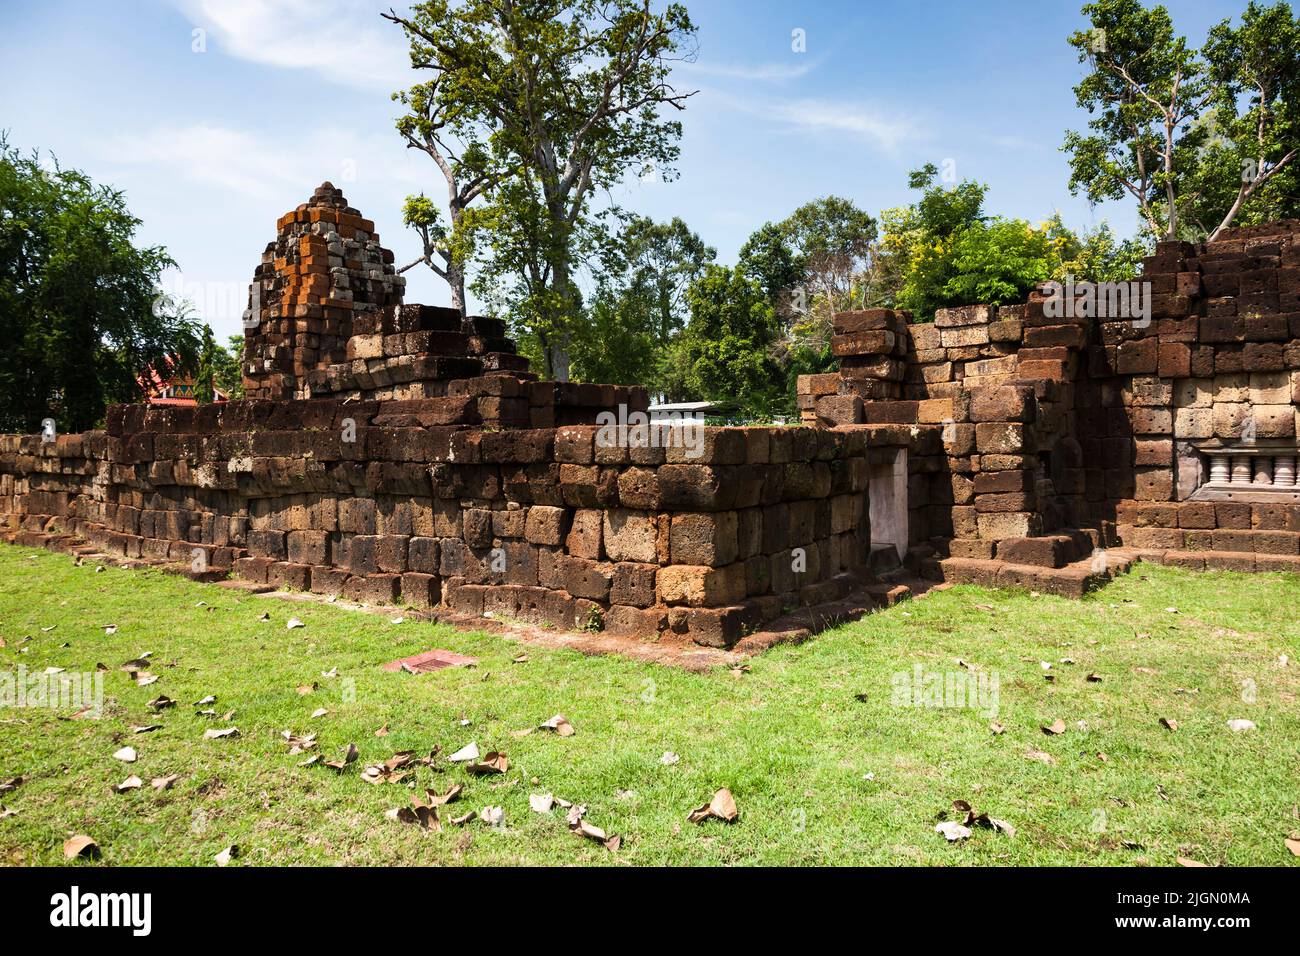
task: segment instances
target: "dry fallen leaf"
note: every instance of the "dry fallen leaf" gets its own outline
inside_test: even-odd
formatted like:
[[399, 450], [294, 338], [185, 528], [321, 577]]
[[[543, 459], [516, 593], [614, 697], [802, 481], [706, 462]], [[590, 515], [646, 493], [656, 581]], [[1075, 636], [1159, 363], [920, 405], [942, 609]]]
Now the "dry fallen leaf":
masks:
[[319, 708], [310, 715], [311, 719], [317, 719], [324, 716], [328, 715], [328, 710], [324, 708]]
[[123, 781], [112, 788], [115, 793], [122, 793], [134, 789], [140, 788], [143, 784], [143, 780], [139, 777], [135, 775], [131, 775]]
[[1052, 765], [1056, 764], [1056, 758], [1051, 754], [1032, 748], [1024, 755], [1026, 759], [1038, 761], [1048, 765]]
[[176, 702], [165, 695], [161, 695], [148, 702], [148, 706], [155, 711], [160, 711], [167, 708], [175, 706]]
[[71, 859], [82, 857], [92, 858], [100, 855], [99, 847], [92, 837], [84, 835], [76, 835], [65, 842], [63, 850], [66, 859]]
[[1234, 732], [1242, 732], [1257, 729], [1255, 723], [1247, 719], [1237, 718], [1239, 719], [1232, 719], [1227, 722], [1227, 726]]
[[1285, 841], [1286, 848], [1295, 856], [1300, 856], [1300, 839], [1294, 838], [1287, 838]]
[[551, 730], [561, 737], [568, 737], [574, 735], [575, 731], [568, 719], [561, 714], [556, 714], [541, 725], [539, 729]]
[[728, 822], [734, 821], [738, 816], [738, 809], [733, 796], [727, 788], [722, 788], [717, 791], [709, 802], [688, 813], [689, 822], [699, 823], [711, 818], [715, 818]]
[[13, 791], [25, 781], [24, 776], [18, 775], [8, 780], [0, 781], [0, 794]]
[[132, 726], [131, 730], [133, 734], [141, 734], [153, 732], [157, 730], [162, 729], [163, 725], [157, 724], [149, 724], [151, 725], [136, 726]]
[[973, 834], [970, 828], [954, 821], [943, 821], [935, 825], [934, 830], [943, 835], [948, 842], [955, 842], [969, 838]]
[[553, 795], [549, 794], [534, 794], [529, 797], [530, 803], [530, 808], [535, 812], [542, 814], [546, 814], [551, 811], [555, 803]]
[[1207, 864], [1182, 856], [1177, 856], [1176, 860], [1178, 864], [1185, 867], [1198, 868], [1203, 868], [1208, 866]]
[[120, 749], [113, 754], [113, 758], [123, 762], [131, 763], [137, 761], [137, 753], [134, 748], [127, 746]]
[[389, 731], [389, 727], [387, 723], [385, 723], [373, 733], [375, 737], [383, 737], [388, 735]]
[[450, 762], [467, 762], [476, 760], [479, 756], [479, 750], [476, 742], [472, 742], [446, 758]]
[[155, 778], [151, 780], [151, 785], [154, 789], [162, 791], [170, 789], [179, 778], [179, 774], [173, 774], [162, 777]]
[[476, 775], [503, 774], [509, 769], [509, 761], [505, 754], [493, 751], [486, 754], [482, 761], [469, 762], [466, 766], [466, 771]]
[[570, 821], [570, 828], [571, 832], [601, 844], [610, 851], [616, 851], [621, 845], [621, 838], [617, 836], [608, 836], [604, 830], [591, 824], [583, 818], [579, 817]]
[[219, 867], [224, 867], [234, 858], [238, 855], [238, 845], [230, 845], [216, 855], [214, 859], [216, 863]]
[[1177, 731], [1179, 726], [1177, 720], [1172, 718], [1162, 717], [1159, 721], [1160, 724], [1170, 731]]
[[348, 765], [356, 761], [358, 755], [358, 751], [354, 743], [349, 743], [346, 749], [345, 754], [342, 760], [330, 761], [324, 761], [323, 765], [340, 772]]
[[1050, 735], [1059, 735], [1065, 733], [1066, 729], [1066, 725], [1063, 719], [1058, 718], [1051, 724], [1041, 728], [1044, 733]]
[[231, 728], [219, 729], [213, 728], [205, 731], [203, 735], [204, 739], [221, 739], [240, 736], [238, 728], [232, 727]]
[[485, 823], [491, 826], [498, 827], [503, 826], [504, 822], [504, 809], [499, 806], [485, 806], [479, 812], [478, 817]]
[[286, 629], [293, 629], [305, 627], [304, 623], [296, 617], [291, 617], [286, 624]]
[[992, 720], [989, 725], [989, 730], [995, 735], [1002, 735], [1005, 731], [1005, 727], [999, 720]]

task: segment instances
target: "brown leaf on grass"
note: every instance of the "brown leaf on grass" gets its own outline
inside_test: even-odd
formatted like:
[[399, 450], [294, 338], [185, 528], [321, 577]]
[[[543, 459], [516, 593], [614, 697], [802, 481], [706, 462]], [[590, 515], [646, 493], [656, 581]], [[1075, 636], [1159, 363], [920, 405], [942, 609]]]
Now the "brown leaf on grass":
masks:
[[529, 799], [530, 803], [530, 809], [537, 813], [542, 814], [550, 813], [555, 803], [553, 795], [549, 794], [532, 794]]
[[65, 842], [63, 849], [65, 858], [71, 860], [79, 857], [94, 858], [100, 856], [100, 850], [94, 839], [86, 835], [76, 835]]
[[151, 779], [151, 786], [155, 789], [161, 791], [171, 789], [174, 784], [179, 778], [180, 774], [173, 774], [165, 776]]
[[130, 677], [137, 686], [148, 686], [154, 683], [159, 679], [158, 676], [147, 671], [132, 671]]
[[349, 743], [346, 749], [344, 757], [340, 760], [328, 761], [324, 761], [323, 765], [340, 772], [348, 765], [356, 761], [358, 754], [355, 744]]
[[450, 762], [470, 762], [476, 760], [480, 755], [476, 742], [471, 742], [446, 758]]
[[1165, 717], [1161, 717], [1159, 721], [1160, 725], [1171, 731], [1177, 731], [1179, 726], [1176, 719]]
[[1026, 759], [1034, 760], [1049, 765], [1055, 765], [1057, 761], [1053, 755], [1031, 747], [1024, 755]]
[[570, 831], [580, 836], [601, 844], [608, 850], [613, 851], [617, 850], [621, 844], [621, 837], [607, 835], [603, 829], [595, 826], [584, 819], [579, 818], [570, 822]]
[[1139, 666], [1133, 668], [1135, 673], [1146, 675], [1156, 675], [1158, 671], [1152, 668]]
[[132, 726], [132, 734], [139, 734], [150, 733], [162, 729], [163, 725], [157, 724], [149, 724], [151, 725]]
[[1103, 680], [1102, 676], [1096, 673], [1089, 673], [1086, 677], [1086, 681], [1091, 682], [1102, 682]]
[[323, 708], [319, 708], [311, 713], [310, 719], [317, 719], [325, 716], [329, 713], [327, 709]]
[[446, 793], [440, 795], [432, 790], [426, 790], [429, 805], [434, 806], [441, 806], [456, 801], [463, 791], [462, 785], [458, 784], [451, 785]]
[[995, 735], [1000, 735], [1004, 733], [1006, 728], [999, 720], [992, 720], [989, 725], [990, 731]]
[[389, 725], [385, 723], [374, 732], [374, 737], [383, 737], [388, 735], [389, 731]]
[[386, 816], [401, 823], [417, 826], [424, 830], [431, 832], [441, 832], [442, 826], [435, 806], [424, 805], [416, 796], [412, 795], [411, 799], [414, 806], [397, 808], [387, 812]]
[[194, 702], [194, 706], [202, 707], [203, 706], [215, 703], [217, 699], [215, 695], [206, 695], [201, 699]]
[[1058, 718], [1051, 724], [1040, 728], [1046, 735], [1058, 735], [1066, 733], [1066, 725], [1063, 719]]
[[1186, 857], [1180, 856], [1176, 856], [1176, 862], [1183, 867], [1196, 868], [1204, 868], [1208, 867], [1208, 864]]
[[449, 821], [453, 826], [462, 826], [475, 818], [478, 814], [472, 810], [460, 816], [451, 818]]
[[177, 702], [163, 694], [148, 702], [148, 706], [155, 711], [160, 711], [167, 708], [175, 706]]
[[935, 824], [934, 831], [943, 835], [948, 842], [957, 842], [969, 838], [972, 834], [971, 829], [962, 824], [952, 821], [943, 821]]
[[504, 811], [503, 807], [497, 806], [485, 806], [479, 811], [478, 816], [480, 820], [490, 826], [499, 827], [504, 824]]
[[296, 755], [315, 748], [317, 743], [316, 734], [296, 735], [287, 730], [282, 732], [282, 736], [289, 746], [289, 755]]
[[224, 867], [228, 865], [231, 860], [238, 856], [239, 850], [238, 845], [230, 845], [217, 854], [214, 858], [216, 864], [220, 867]]
[[405, 751], [397, 754], [381, 765], [370, 765], [364, 769], [361, 776], [364, 781], [372, 784], [389, 783], [398, 783], [410, 774], [404, 768], [413, 761], [413, 751]]
[[311, 694], [318, 688], [318, 684], [314, 682], [310, 684], [299, 685], [296, 690], [299, 695], [304, 696]]
[[0, 820], [3, 820], [9, 817], [16, 815], [18, 811], [7, 807], [0, 803]]
[[505, 774], [509, 767], [509, 762], [506, 755], [492, 750], [480, 761], [471, 762], [466, 765], [466, 770], [471, 773], [477, 775]]
[[529, 661], [529, 657], [526, 653], [521, 653], [512, 659], [512, 663], [518, 664], [525, 663]]
[[730, 669], [730, 675], [736, 678], [741, 678], [746, 674], [751, 672], [751, 665], [747, 664], [742, 664]]
[[574, 735], [575, 731], [572, 725], [564, 715], [560, 714], [556, 714], [541, 725], [539, 729], [551, 730], [561, 737], [568, 737]]
[[1109, 758], [1107, 754], [1099, 751], [1095, 754], [1098, 760], [1104, 763], [1109, 762]]
[[134, 748], [127, 746], [121, 748], [112, 754], [113, 758], [123, 762], [131, 763], [137, 761], [137, 753]]
[[0, 794], [14, 791], [19, 786], [24, 782], [25, 778], [22, 774], [6, 780], [0, 781]]
[[135, 775], [130, 775], [120, 783], [112, 787], [113, 792], [120, 793], [139, 788], [143, 786], [143, 780], [139, 777]]
[[222, 729], [213, 728], [205, 731], [203, 735], [204, 739], [222, 739], [240, 736], [238, 728], [231, 727]]
[[148, 658], [150, 654], [146, 653], [140, 657], [129, 660], [119, 665], [119, 670], [129, 673], [145, 671], [149, 664]]
[[688, 822], [699, 823], [711, 818], [716, 818], [729, 823], [734, 821], [738, 816], [738, 809], [733, 796], [728, 788], [720, 788], [713, 796], [709, 802], [688, 813]]
[[1300, 839], [1288, 837], [1284, 842], [1286, 848], [1295, 856], [1300, 856]]

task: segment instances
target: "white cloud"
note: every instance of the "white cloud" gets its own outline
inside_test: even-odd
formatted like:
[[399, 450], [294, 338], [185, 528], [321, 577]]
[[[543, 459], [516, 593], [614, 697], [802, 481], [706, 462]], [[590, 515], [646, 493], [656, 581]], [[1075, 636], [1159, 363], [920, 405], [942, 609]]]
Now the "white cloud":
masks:
[[799, 64], [781, 63], [771, 63], [750, 65], [742, 64], [712, 64], [696, 62], [683, 62], [676, 67], [684, 72], [729, 79], [738, 79], [753, 82], [783, 82], [801, 78], [816, 69], [820, 64], [820, 60], [815, 61], [806, 59]]
[[402, 30], [379, 16], [388, 4], [357, 3], [344, 0], [172, 0], [194, 26], [208, 31], [208, 40], [224, 52], [239, 59], [282, 68], [311, 70], [330, 80], [353, 87], [391, 91], [411, 85], [414, 73], [409, 66], [408, 48]]
[[381, 182], [389, 186], [420, 188], [431, 183], [430, 172], [388, 138], [382, 141], [340, 129], [322, 128], [306, 133], [291, 151], [270, 136], [217, 126], [198, 124], [179, 127], [160, 127], [138, 136], [119, 135], [103, 144], [103, 157], [119, 164], [150, 167], [152, 171], [256, 200], [305, 201], [313, 187], [327, 179], [347, 192], [349, 181]]
[[772, 121], [794, 132], [837, 133], [867, 141], [883, 151], [894, 153], [905, 143], [919, 139], [921, 133], [911, 120], [887, 115], [867, 103], [816, 98], [783, 99], [748, 96], [740, 98], [714, 93], [710, 99], [732, 109]]

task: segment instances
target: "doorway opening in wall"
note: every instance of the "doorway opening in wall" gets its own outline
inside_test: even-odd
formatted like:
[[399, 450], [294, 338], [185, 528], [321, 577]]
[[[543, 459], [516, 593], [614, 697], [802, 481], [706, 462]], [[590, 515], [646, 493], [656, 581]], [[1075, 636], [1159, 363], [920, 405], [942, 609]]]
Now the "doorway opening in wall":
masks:
[[870, 458], [868, 493], [871, 550], [870, 561], [872, 569], [878, 572], [900, 567], [908, 549], [908, 473], [906, 448], [893, 449], [883, 448], [872, 450], [880, 456]]

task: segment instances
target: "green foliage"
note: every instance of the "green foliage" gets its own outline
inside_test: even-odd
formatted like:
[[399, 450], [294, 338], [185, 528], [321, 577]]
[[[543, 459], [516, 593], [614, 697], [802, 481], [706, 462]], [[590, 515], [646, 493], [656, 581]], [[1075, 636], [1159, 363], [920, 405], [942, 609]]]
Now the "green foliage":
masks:
[[691, 320], [676, 343], [674, 360], [682, 371], [682, 384], [692, 397], [736, 405], [746, 417], [768, 417], [780, 403], [785, 378], [770, 353], [779, 330], [775, 312], [759, 284], [741, 270], [710, 264], [688, 290]]
[[243, 394], [241, 359], [243, 350], [243, 336], [230, 336], [228, 348], [217, 343], [211, 328], [205, 324], [202, 329], [195, 376], [194, 397], [198, 404], [209, 404], [215, 399], [214, 387], [219, 388], [231, 398], [241, 398]]
[[85, 173], [42, 162], [38, 154], [23, 156], [0, 136], [0, 342], [0, 430], [36, 431], [45, 417], [54, 417], [61, 432], [89, 429], [101, 421], [108, 403], [136, 401], [142, 396], [138, 378], [148, 366], [165, 367], [169, 359], [178, 359], [181, 368], [193, 368], [199, 341], [196, 327], [168, 298], [157, 293], [160, 274], [173, 263], [161, 247], [137, 248], [132, 242], [139, 220], [130, 215], [121, 192], [93, 182]]
[[1078, 105], [1089, 111], [1088, 133], [1067, 132], [1063, 148], [1070, 155], [1071, 189], [1095, 202], [1132, 196], [1138, 203], [1147, 229], [1155, 235], [1196, 240], [1211, 238], [1234, 221], [1257, 222], [1296, 209], [1296, 160], [1300, 139], [1300, 27], [1285, 1], [1264, 8], [1252, 0], [1236, 29], [1226, 19], [1211, 30], [1203, 51], [1192, 48], [1178, 35], [1164, 6], [1144, 8], [1139, 0], [1097, 0], [1082, 7], [1092, 26], [1067, 38], [1092, 71], [1074, 88]]
[[830, 349], [833, 313], [862, 305], [869, 296], [877, 235], [877, 221], [849, 200], [831, 195], [804, 204], [779, 223], [767, 223], [753, 234], [741, 249], [738, 267], [761, 286], [780, 321], [781, 330], [772, 352], [785, 378], [784, 398], [774, 412], [786, 416], [795, 416], [797, 375], [829, 370], [836, 363]]
[[996, 304], [1022, 301], [1039, 283], [1071, 274], [1078, 280], [1113, 281], [1133, 278], [1146, 248], [1134, 240], [1118, 241], [1108, 224], [1078, 236], [1064, 225], [1058, 214], [1037, 227], [1023, 220], [987, 216], [982, 208], [987, 186], [966, 180], [947, 189], [935, 181], [938, 169], [929, 164], [911, 174], [909, 182], [923, 194], [912, 206], [883, 211], [884, 235], [876, 262], [875, 301], [884, 306], [909, 309], [917, 321], [929, 321], [937, 308], [977, 303]]
[[683, 6], [675, 3], [654, 14], [646, 0], [542, 0], [526, 4], [503, 4], [488, 0], [432, 0], [416, 5], [409, 18], [386, 14], [407, 32], [414, 67], [433, 71], [432, 87], [419, 94], [439, 102], [438, 109], [414, 108], [402, 134], [419, 142], [440, 121], [457, 140], [473, 144], [478, 151], [474, 165], [500, 174], [483, 185], [487, 206], [456, 224], [456, 231], [487, 231], [463, 241], [480, 253], [481, 286], [509, 285], [494, 296], [522, 309], [511, 318], [539, 343], [547, 377], [567, 378], [570, 348], [583, 313], [575, 275], [584, 245], [599, 244], [587, 202], [593, 190], [611, 187], [629, 173], [640, 175], [652, 170], [670, 178], [682, 126], [660, 115], [663, 107], [682, 109], [687, 95], [671, 87], [671, 64], [696, 31]]
[[586, 381], [644, 384], [654, 393], [681, 399], [681, 384], [672, 359], [672, 342], [689, 321], [688, 287], [717, 255], [679, 217], [663, 224], [636, 215], [628, 216], [617, 240], [604, 246], [595, 294], [586, 313], [587, 320], [573, 341], [574, 378]]

